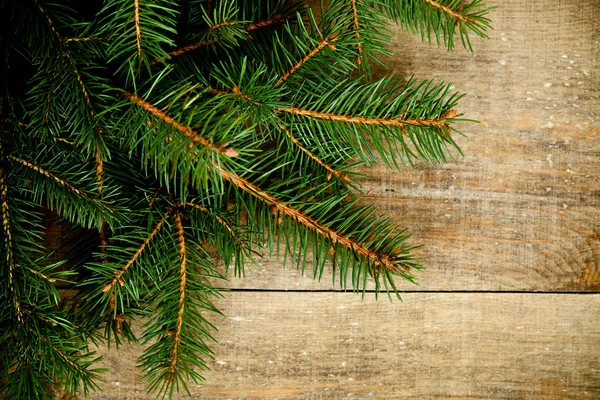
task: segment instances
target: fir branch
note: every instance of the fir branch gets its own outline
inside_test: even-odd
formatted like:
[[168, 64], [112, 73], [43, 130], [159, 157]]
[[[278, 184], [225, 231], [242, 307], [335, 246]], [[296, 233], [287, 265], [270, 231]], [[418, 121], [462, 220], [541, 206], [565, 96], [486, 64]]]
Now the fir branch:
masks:
[[394, 119], [386, 118], [367, 117], [338, 114], [304, 109], [292, 106], [287, 108], [281, 107], [275, 108], [279, 112], [325, 120], [344, 122], [351, 124], [378, 125], [402, 127], [409, 125], [415, 125], [435, 127], [441, 129], [448, 129], [447, 119], [450, 119], [456, 115], [456, 111], [452, 110], [440, 118], [426, 119], [408, 119], [398, 118]]
[[360, 39], [361, 37], [359, 30], [359, 17], [358, 13], [357, 4], [356, 5], [357, 0], [351, 0], [351, 4], [353, 15], [353, 21], [355, 33], [355, 36], [358, 41], [357, 46], [358, 52], [359, 54], [357, 59], [357, 63], [360, 64], [362, 63], [362, 59], [361, 59], [363, 51], [362, 43], [360, 43]]
[[[243, 28], [245, 32], [249, 32], [273, 25], [277, 24], [281, 24], [294, 15], [285, 15], [280, 13], [273, 17], [265, 20], [250, 23]], [[186, 45], [167, 53], [172, 58], [174, 58], [199, 49], [205, 46], [218, 42], [218, 39], [206, 39], [195, 43]], [[233, 21], [225, 21], [209, 27], [208, 30], [209, 32], [217, 30], [225, 26], [229, 26], [233, 25]], [[164, 58], [160, 60], [153, 60], [153, 65], [165, 60]]]
[[154, 227], [146, 239], [142, 243], [129, 260], [123, 267], [118, 270], [113, 271], [115, 276], [110, 282], [103, 287], [102, 291], [106, 292], [110, 291], [117, 282], [122, 286], [124, 286], [124, 283], [122, 277], [125, 272], [130, 268], [142, 253], [146, 247], [161, 228], [164, 224], [168, 214], [159, 220], [159, 221]]
[[57, 354], [72, 368], [79, 373], [83, 375], [87, 374], [89, 372], [82, 368], [81, 366], [74, 362], [63, 352], [52, 343], [50, 341], [47, 337], [40, 336], [40, 340], [48, 344], [53, 351]]
[[152, 104], [146, 101], [137, 95], [125, 92], [124, 96], [129, 100], [172, 127], [186, 136], [192, 139], [191, 146], [195, 144], [199, 144], [217, 153], [222, 154], [228, 157], [236, 157], [240, 154], [233, 148], [224, 146], [216, 146], [208, 140], [202, 137], [195, 131], [186, 126]]
[[224, 263], [226, 272], [233, 261], [235, 264], [235, 275], [240, 277], [244, 275], [244, 271], [247, 260], [254, 261], [251, 257], [253, 252], [251, 246], [251, 236], [234, 221], [228, 219], [226, 214], [213, 209], [209, 209], [194, 202], [188, 201], [179, 205], [186, 206], [198, 211], [205, 216], [208, 217], [206, 221], [199, 215], [190, 215], [190, 220], [200, 228], [196, 230], [202, 235], [201, 240], [205, 240], [215, 247]]
[[93, 119], [96, 118], [89, 92], [84, 83], [80, 73], [72, 57], [68, 51], [64, 53], [72, 67], [78, 84], [80, 87], [86, 103], [90, 109], [90, 113]]
[[338, 41], [337, 40], [337, 35], [332, 35], [320, 41], [317, 46], [316, 46], [301, 59], [287, 70], [282, 76], [279, 81], [275, 85], [275, 87], [279, 87], [294, 73], [304, 64], [316, 55], [322, 50], [326, 47], [333, 51], [336, 48], [334, 42]]
[[29, 267], [25, 267], [25, 269], [34, 274], [40, 277], [50, 283], [56, 283], [57, 280], [55, 278], [51, 278], [47, 276], [41, 272], [36, 270]]
[[6, 262], [9, 267], [9, 284], [12, 288], [13, 281], [14, 259], [12, 248], [12, 238], [10, 224], [10, 220], [8, 200], [8, 187], [6, 180], [5, 169], [0, 166], [0, 196], [1, 208], [2, 224], [3, 228], [6, 253]]
[[469, 31], [483, 38], [487, 37], [487, 30], [491, 29], [490, 22], [486, 15], [494, 7], [488, 7], [484, 4], [484, 0], [472, 0], [468, 3], [455, 0], [380, 0], [376, 6], [394, 20], [408, 28], [412, 33], [419, 34], [423, 40], [432, 41], [432, 34], [438, 44], [444, 43], [450, 51], [454, 46], [454, 38], [457, 32], [465, 49], [472, 50], [470, 40], [468, 35]]
[[[64, 38], [56, 29], [52, 20], [40, 5], [37, 0], [34, 1], [42, 14], [46, 19], [49, 26], [54, 33], [60, 45], [57, 49], [57, 57], [53, 69], [50, 90], [48, 90], [48, 102], [45, 120], [48, 121], [50, 115], [51, 101], [54, 91], [55, 74], [61, 54], [66, 58], [74, 73], [78, 86], [79, 86], [85, 102], [88, 106], [90, 115], [93, 122], [93, 131], [96, 133], [95, 146], [96, 172], [97, 180], [100, 184], [98, 192], [101, 193], [104, 185], [103, 176], [103, 159], [101, 155], [100, 144], [100, 140], [99, 136], [103, 133], [97, 122], [97, 118], [91, 98], [90, 92], [86, 86], [68, 45], [69, 42], [73, 41], [78, 38]], [[102, 230], [99, 226], [100, 235], [102, 236]], [[85, 38], [81, 40], [89, 40], [92, 38]], [[137, 4], [138, 0], [135, 0], [137, 11]], [[139, 20], [139, 15], [136, 15]]]
[[[220, 224], [230, 233], [232, 237], [236, 237], [237, 235], [230, 225], [229, 224], [225, 219], [218, 215], [214, 215], [214, 217], [217, 221]], [[208, 209], [198, 204], [197, 204], [190, 202], [186, 202], [182, 204], [196, 209], [202, 212], [207, 214], [212, 215]]]
[[[105, 221], [112, 226], [119, 219], [125, 216], [119, 212], [124, 209], [114, 202], [116, 194], [114, 188], [106, 193], [106, 198], [101, 198], [96, 194], [97, 184], [94, 180], [92, 171], [88, 170], [79, 155], [64, 153], [54, 154], [40, 150], [41, 154], [36, 155], [41, 164], [34, 163], [12, 154], [7, 155], [7, 159], [15, 163], [15, 168], [21, 172], [17, 175], [22, 183], [26, 182], [34, 188], [28, 193], [37, 205], [45, 205], [71, 221], [89, 227], [99, 227]], [[54, 171], [58, 171], [62, 176], [57, 175]], [[53, 170], [49, 170], [50, 165]]]
[[177, 32], [176, 28], [180, 12], [179, 4], [174, 0], [163, 0], [159, 2], [148, 0], [105, 0], [103, 8], [99, 14], [100, 31], [108, 39], [106, 52], [110, 61], [118, 61], [116, 73], [125, 78], [128, 83], [132, 83], [143, 71], [149, 71], [153, 60], [160, 60], [168, 56], [166, 48], [174, 46], [174, 37]]
[[54, 25], [53, 21], [52, 20], [42, 6], [40, 5], [38, 0], [34, 0], [34, 2], [44, 18], [45, 18], [51, 30], [55, 35], [61, 43], [63, 41], [62, 37], [58, 32]]
[[208, 29], [209, 32], [216, 30], [222, 27], [227, 27], [232, 26], [234, 25], [236, 21], [233, 21], [229, 20], [227, 21], [223, 21], [218, 23], [214, 25], [209, 26]]
[[287, 136], [298, 149], [305, 154], [316, 163], [325, 169], [328, 173], [327, 180], [329, 180], [334, 176], [339, 179], [343, 182], [350, 182], [350, 177], [343, 172], [333, 168], [309, 150], [304, 147], [302, 143], [291, 134], [290, 130], [282, 126], [279, 127], [284, 130]]
[[274, 17], [264, 20], [252, 23], [246, 26], [245, 30], [249, 32], [276, 24], [282, 24], [294, 15], [285, 15], [281, 13], [277, 13]]
[[459, 13], [460, 7], [455, 10], [451, 8], [433, 0], [422, 0], [434, 7], [441, 10], [450, 16], [458, 21], [468, 23], [469, 21], [468, 17], [465, 16]]
[[76, 42], [98, 41], [102, 41], [105, 39], [104, 38], [93, 36], [89, 37], [71, 37], [65, 38], [65, 43]]
[[40, 167], [37, 165], [10, 154], [8, 157], [13, 160], [26, 167], [40, 174], [66, 188], [73, 192], [84, 200], [96, 202], [96, 200], [91, 198], [84, 192], [80, 190], [68, 182], [60, 178], [49, 171]]
[[136, 41], [138, 58], [141, 59], [142, 54], [141, 41], [140, 11], [139, 6], [139, 0], [134, 0], [134, 19], [135, 27]]
[[[2, 223], [4, 240], [4, 246], [6, 254], [5, 257], [8, 268], [8, 282], [9, 288], [15, 309], [18, 323], [23, 323], [23, 315], [17, 295], [15, 292], [14, 283], [14, 279], [15, 269], [17, 265], [14, 259], [13, 243], [8, 198], [8, 186], [6, 181], [7, 179], [4, 167], [0, 163], [0, 202]], [[0, 155], [2, 155], [2, 145], [0, 141]]]
[[[72, 67], [78, 83], [82, 91], [85, 101], [88, 105], [91, 111], [92, 116], [95, 117], [91, 101], [90, 96], [71, 54], [66, 45], [68, 43], [66, 39], [57, 31], [52, 20], [46, 11], [41, 6], [38, 1], [39, 0], [34, 0], [38, 8], [46, 20], [48, 25], [54, 34], [55, 34], [56, 38], [60, 44], [59, 49], [60, 54], [66, 57]], [[66, 50], [62, 48], [64, 46]]]
[[225, 170], [220, 166], [215, 164], [215, 169], [220, 173], [223, 178], [232, 183], [238, 188], [270, 206], [273, 210], [281, 213], [312, 231], [329, 240], [334, 244], [338, 244], [369, 260], [373, 261], [375, 265], [381, 265], [387, 270], [391, 272], [401, 268], [407, 271], [411, 268], [403, 264], [395, 263], [389, 255], [374, 251], [366, 246], [334, 230], [302, 212], [290, 206], [283, 201], [268, 193], [246, 179]]
[[[170, 58], [174, 58], [208, 45], [215, 43], [218, 40], [203, 40], [197, 43], [190, 44], [168, 52], [168, 55]], [[159, 63], [167, 59], [166, 57], [161, 59], [152, 61], [153, 66], [154, 65]]]
[[181, 342], [181, 331], [183, 324], [183, 316], [185, 309], [185, 301], [187, 277], [187, 252], [185, 240], [185, 234], [182, 222], [182, 215], [180, 211], [177, 211], [175, 217], [175, 227], [177, 231], [177, 236], [179, 251], [180, 266], [179, 273], [180, 278], [179, 291], [179, 297], [177, 305], [178, 309], [176, 324], [173, 340], [173, 350], [170, 357], [171, 361], [169, 369], [169, 374], [167, 378], [167, 384], [171, 384], [175, 377], [178, 361], [178, 354]]
[[[311, 265], [315, 278], [321, 277], [329, 261], [342, 289], [366, 290], [370, 276], [376, 292], [397, 293], [395, 278], [414, 282], [413, 271], [421, 269], [408, 233], [373, 206], [360, 205], [351, 168], [381, 161], [392, 167], [423, 162], [445, 162], [457, 146], [452, 135], [460, 95], [449, 84], [393, 78], [371, 79], [369, 64], [380, 54], [386, 55], [390, 38], [386, 15], [413, 32], [451, 47], [458, 36], [467, 48], [471, 32], [484, 37], [489, 27], [484, 0], [328, 0], [318, 18], [300, 2], [262, 1], [105, 0], [97, 16], [68, 0], [8, 2], [0, 18], [6, 50], [4, 78], [9, 84], [0, 99], [11, 104], [0, 112], [0, 242], [2, 287], [0, 325], [6, 350], [1, 367], [0, 398], [49, 398], [47, 384], [85, 392], [98, 378], [87, 342], [98, 339], [137, 341], [128, 320], [140, 315], [145, 321], [141, 338], [147, 345], [139, 361], [150, 390], [165, 398], [203, 378], [200, 374], [211, 358], [212, 326], [204, 314], [217, 311], [210, 298], [220, 292], [212, 283], [222, 277], [203, 245], [208, 243], [227, 267], [234, 262], [240, 276], [258, 248], [268, 247], [272, 255], [284, 248], [284, 259], [304, 270]], [[74, 238], [65, 268], [48, 262], [42, 230], [46, 221], [39, 207], [44, 206], [72, 222]], [[82, 297], [68, 313], [55, 284], [67, 275]], [[113, 85], [123, 87], [123, 97], [115, 99]], [[17, 71], [27, 61], [34, 68]], [[163, 62], [164, 70], [151, 67]]]
[[[281, 130], [285, 132], [286, 135], [297, 148], [315, 162], [326, 170], [328, 174], [328, 180], [330, 180], [332, 176], [334, 176], [344, 182], [350, 182], [350, 177], [346, 174], [332, 167], [304, 146], [299, 140], [295, 138], [289, 130], [279, 123], [278, 125]], [[208, 93], [215, 95], [233, 95], [243, 100], [255, 105], [261, 105], [261, 103], [253, 98], [242, 92], [237, 85], [234, 85], [230, 91], [212, 88], [208, 89]], [[275, 87], [279, 86], [279, 83], [275, 85]], [[280, 80], [279, 82], [284, 82]]]

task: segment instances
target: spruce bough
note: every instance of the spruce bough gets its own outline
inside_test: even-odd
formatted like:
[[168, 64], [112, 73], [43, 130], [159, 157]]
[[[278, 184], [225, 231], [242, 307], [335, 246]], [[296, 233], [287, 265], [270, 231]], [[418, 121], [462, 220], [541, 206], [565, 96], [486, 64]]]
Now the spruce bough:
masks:
[[[315, 278], [320, 279], [328, 263], [332, 266], [334, 284], [362, 293], [371, 279], [376, 290], [398, 295], [395, 278], [413, 282], [420, 266], [407, 232], [370, 206], [361, 205], [354, 167], [382, 162], [393, 168], [446, 161], [457, 150], [453, 124], [461, 119], [455, 108], [461, 96], [444, 83], [394, 77], [373, 79], [369, 66], [388, 54], [388, 18], [417, 35], [451, 49], [457, 40], [470, 49], [469, 33], [486, 37], [488, 8], [479, 0], [464, 4], [457, 0], [331, 0], [316, 19], [310, 7], [289, 1], [181, 0], [107, 0], [100, 2], [25, 0], [0, 4], [3, 88], [0, 97], [0, 275], [0, 385], [2, 394], [11, 399], [51, 398], [55, 387], [69, 392], [97, 390], [102, 371], [89, 344], [105, 341], [118, 345], [139, 340], [148, 344], [139, 361], [150, 391], [163, 398], [186, 388], [189, 381], [198, 381], [212, 356], [210, 314], [219, 313], [212, 302], [229, 265], [238, 276], [264, 248], [269, 253], [284, 251], [286, 258], [303, 271], [310, 265]], [[70, 223], [70, 247], [64, 259], [55, 263], [44, 243], [44, 218], [51, 210]], [[130, 328], [133, 319], [145, 322], [138, 338]], [[225, 265], [224, 271], [216, 267], [217, 258]]]

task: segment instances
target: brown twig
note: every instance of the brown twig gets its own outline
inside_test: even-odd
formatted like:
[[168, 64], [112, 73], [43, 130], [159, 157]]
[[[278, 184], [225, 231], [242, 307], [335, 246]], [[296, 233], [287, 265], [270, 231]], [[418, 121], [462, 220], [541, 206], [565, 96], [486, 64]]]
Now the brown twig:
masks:
[[322, 112], [292, 107], [287, 108], [277, 107], [277, 111], [296, 115], [305, 116], [317, 119], [345, 122], [353, 124], [396, 126], [400, 127], [410, 125], [432, 126], [440, 128], [447, 126], [447, 121], [445, 117], [434, 119], [406, 119], [398, 118], [394, 119], [384, 118], [370, 117], [352, 116], [340, 114]]
[[[231, 235], [235, 237], [236, 235], [235, 231], [233, 230], [227, 221], [218, 215], [214, 215], [214, 217]], [[190, 202], [186, 202], [182, 204], [190, 207], [197, 209], [202, 212], [207, 214], [212, 215], [207, 208], [203, 207], [203, 206]]]
[[224, 26], [233, 26], [235, 23], [235, 21], [223, 21], [221, 22], [216, 24], [209, 27], [208, 30], [209, 32], [212, 31], [216, 30]]
[[37, 0], [33, 0], [41, 13], [46, 19], [50, 28], [55, 35], [60, 39], [58, 40], [62, 40], [61, 36], [56, 29], [51, 18], [47, 15], [45, 11], [41, 6]]
[[307, 156], [325, 169], [328, 173], [328, 181], [333, 176], [345, 182], [350, 182], [350, 177], [346, 174], [333, 168], [326, 163], [317, 156], [303, 146], [301, 142], [292, 135], [290, 131], [283, 126], [280, 125], [280, 128], [285, 131], [286, 135], [289, 137], [292, 142], [300, 151], [304, 152]]
[[291, 17], [291, 15], [287, 15], [287, 16], [281, 13], [277, 13], [274, 17], [247, 25], [245, 28], [246, 31], [251, 31], [255, 30], [272, 25], [285, 22], [287, 19]]
[[150, 209], [153, 205], [157, 198], [159, 194], [162, 190], [162, 187], [159, 187], [155, 192], [153, 196], [150, 200], [148, 205], [148, 209]]
[[139, 58], [141, 59], [141, 34], [140, 17], [139, 0], [134, 0], [134, 16], [136, 35], [137, 53]]
[[39, 276], [50, 283], [55, 283], [57, 279], [51, 278], [47, 276], [41, 272], [37, 271], [34, 269], [30, 267], [25, 267], [27, 270], [34, 274]]
[[8, 200], [8, 186], [6, 183], [5, 169], [0, 167], [0, 198], [1, 208], [2, 224], [3, 228], [6, 253], [5, 256], [7, 265], [9, 265], [9, 285], [12, 285], [13, 281], [13, 272], [14, 266], [13, 261], [12, 242], [12, 238], [10, 226], [10, 220]]
[[469, 22], [469, 19], [461, 14], [456, 12], [456, 11], [435, 1], [431, 0], [423, 0], [432, 6], [441, 10], [449, 15], [454, 18], [458, 20], [466, 23]]
[[85, 101], [88, 106], [90, 110], [91, 116], [95, 121], [96, 117], [91, 100], [91, 98], [77, 67], [69, 52], [64, 54], [66, 54], [69, 61], [73, 69], [77, 81], [84, 96]]
[[187, 252], [185, 240], [185, 234], [182, 222], [182, 215], [180, 211], [177, 211], [175, 218], [175, 223], [177, 231], [179, 252], [180, 266], [179, 274], [180, 276], [178, 311], [174, 336], [174, 344], [173, 351], [171, 355], [171, 364], [169, 370], [169, 383], [174, 378], [175, 370], [177, 366], [178, 358], [178, 352], [181, 340], [181, 334], [183, 323], [183, 316], [185, 309], [185, 300], [187, 277]]
[[[243, 29], [248, 32], [279, 23], [281, 23], [291, 17], [280, 13], [275, 16], [266, 20], [260, 21], [248, 25]], [[217, 39], [213, 39], [209, 40], [204, 40], [197, 43], [187, 45], [177, 49], [173, 50], [168, 53], [170, 57], [176, 57], [214, 43], [217, 42]], [[212, 31], [223, 26], [230, 26], [234, 24], [229, 21], [220, 23], [208, 28], [209, 31]], [[158, 63], [165, 59], [152, 61], [152, 65]]]
[[94, 40], [100, 41], [104, 41], [104, 39], [100, 37], [90, 36], [92, 37], [76, 37], [66, 38], [65, 41], [66, 43], [73, 42], [82, 42]]
[[[216, 42], [216, 40], [204, 40], [197, 43], [187, 45], [177, 49], [168, 52], [169, 56], [173, 58], [195, 50], [199, 48]], [[166, 59], [166, 56], [165, 58], [153, 61], [152, 64], [154, 65]]]
[[[23, 323], [23, 314], [13, 286], [14, 280], [14, 272], [16, 265], [14, 258], [12, 237], [10, 221], [10, 214], [8, 200], [8, 186], [5, 179], [7, 179], [4, 168], [0, 167], [0, 206], [1, 210], [0, 214], [2, 219], [2, 224], [4, 236], [5, 259], [8, 266], [8, 271], [9, 289], [11, 293], [16, 312], [18, 322]], [[0, 154], [2, 149], [2, 145], [0, 142]]]
[[[56, 69], [61, 52], [65, 56], [72, 68], [78, 84], [83, 94], [86, 103], [89, 109], [90, 114], [93, 120], [96, 121], [96, 116], [89, 91], [86, 86], [74, 60], [71, 55], [70, 51], [67, 47], [64, 53], [60, 51], [55, 64], [54, 69]], [[96, 153], [95, 157], [96, 167], [96, 179], [100, 184], [98, 190], [101, 194], [104, 186], [103, 173], [103, 168], [104, 164], [99, 151], [98, 139], [96, 137]], [[75, 38], [63, 38], [55, 28], [52, 19], [47, 15], [45, 11], [40, 5], [37, 0], [34, 1], [42, 14], [46, 19], [48, 24], [58, 40], [66, 45], [71, 41], [77, 40]], [[136, 14], [136, 30], [138, 27], [139, 17], [138, 0], [135, 0]], [[50, 91], [48, 97], [48, 109], [45, 117], [47, 122], [49, 116], [50, 104], [52, 91]], [[102, 135], [102, 130], [95, 124], [93, 130], [99, 135]], [[103, 229], [101, 225], [98, 229], [102, 241], [103, 233]], [[89, 40], [93, 38], [85, 38], [80, 40]]]
[[122, 279], [123, 274], [129, 269], [141, 254], [145, 248], [160, 229], [163, 225], [165, 221], [166, 214], [154, 227], [147, 238], [141, 244], [132, 257], [121, 269], [113, 271], [115, 276], [110, 283], [106, 284], [103, 289], [103, 292], [107, 292], [112, 289], [114, 285], [118, 282], [122, 286], [124, 285], [124, 281]]
[[66, 181], [53, 174], [47, 170], [42, 168], [37, 165], [17, 157], [11, 154], [8, 157], [13, 160], [26, 167], [31, 169], [48, 178], [56, 182], [62, 186], [67, 188], [82, 198], [90, 200], [89, 196], [85, 193]]
[[163, 111], [135, 94], [128, 93], [124, 93], [125, 97], [150, 113], [162, 121], [171, 126], [193, 140], [189, 145], [199, 144], [208, 148], [218, 153], [231, 157], [235, 157], [240, 154], [234, 149], [230, 147], [220, 146], [216, 146], [208, 140], [202, 137], [195, 131], [184, 125]]
[[239, 87], [235, 84], [230, 91], [214, 88], [210, 88], [207, 92], [213, 95], [234, 95], [244, 100], [252, 103], [256, 105], [260, 105], [260, 102], [252, 98], [244, 93], [240, 91]]
[[[351, 3], [352, 10], [353, 14], [353, 20], [355, 32], [355, 36], [357, 40], [360, 40], [359, 23], [358, 11], [357, 7], [356, 0], [352, 0]], [[359, 55], [357, 59], [358, 64], [359, 64], [363, 63], [361, 58], [363, 50], [362, 45], [363, 44], [359, 42], [357, 45]]]
[[335, 244], [338, 244], [374, 262], [375, 265], [383, 265], [387, 270], [392, 271], [400, 267], [408, 270], [411, 268], [403, 264], [394, 263], [393, 259], [388, 255], [372, 250], [360, 243], [353, 240], [296, 209], [279, 199], [264, 191], [259, 187], [245, 179], [227, 171], [215, 163], [214, 168], [227, 180], [243, 191], [253, 196], [269, 205], [274, 212], [278, 212], [314, 231], [318, 234], [330, 240]]
[[314, 48], [295, 64], [287, 71], [282, 76], [279, 81], [275, 85], [275, 87], [279, 87], [296, 71], [304, 64], [326, 47], [334, 51], [335, 47], [334, 42], [338, 40], [336, 35], [333, 35], [320, 41], [318, 45]]
[[62, 358], [73, 368], [81, 373], [87, 373], [87, 371], [81, 367], [81, 366], [74, 362], [65, 354], [59, 349], [50, 342], [50, 340], [45, 337], [41, 336], [40, 335], [40, 339], [44, 342], [48, 343], [53, 350]]

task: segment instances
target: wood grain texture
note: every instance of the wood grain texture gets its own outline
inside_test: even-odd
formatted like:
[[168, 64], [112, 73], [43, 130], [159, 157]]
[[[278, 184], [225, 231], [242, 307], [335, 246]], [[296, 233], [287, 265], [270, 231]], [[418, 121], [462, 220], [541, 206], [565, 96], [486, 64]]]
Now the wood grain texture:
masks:
[[[474, 54], [458, 48], [451, 52], [421, 42], [397, 27], [393, 28], [392, 58], [388, 60], [389, 70], [376, 70], [376, 76], [391, 73], [453, 82], [455, 90], [468, 94], [459, 104], [466, 117], [479, 120], [480, 124], [460, 124], [459, 129], [469, 137], [456, 138], [465, 155], [443, 166], [421, 166], [416, 170], [393, 171], [381, 166], [360, 171], [372, 177], [362, 181], [366, 203], [377, 203], [381, 212], [392, 215], [396, 222], [414, 232], [413, 242], [426, 245], [422, 252], [427, 269], [420, 279], [421, 287], [401, 286], [410, 290], [453, 290], [600, 291], [600, 68], [600, 0], [522, 1], [489, 1], [497, 8], [490, 13], [494, 28], [488, 40], [473, 38]], [[293, 270], [281, 270], [281, 259], [264, 260], [242, 280], [232, 280], [231, 287], [272, 289], [332, 289], [330, 279], [317, 283]]]
[[[403, 302], [376, 301], [370, 296], [363, 301], [356, 295], [335, 293], [306, 293], [232, 292], [220, 301], [219, 307], [229, 316], [215, 321], [220, 330], [216, 335], [215, 360], [209, 364], [212, 370], [204, 375], [208, 382], [189, 386], [194, 399], [339, 399], [343, 398], [418, 399], [599, 399], [600, 392], [600, 295], [502, 294], [407, 294]], [[105, 365], [113, 369], [111, 375], [103, 385], [104, 392], [92, 395], [90, 399], [148, 399], [139, 373], [134, 367], [140, 347], [126, 347], [118, 352], [105, 353]]]

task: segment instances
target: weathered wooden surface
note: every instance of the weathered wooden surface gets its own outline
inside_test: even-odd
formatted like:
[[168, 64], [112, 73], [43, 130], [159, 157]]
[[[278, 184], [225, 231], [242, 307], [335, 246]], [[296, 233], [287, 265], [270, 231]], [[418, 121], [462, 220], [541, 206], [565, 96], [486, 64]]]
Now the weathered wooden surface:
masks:
[[[195, 399], [336, 399], [340, 398], [421, 399], [600, 399], [600, 295], [504, 294], [406, 294], [404, 302], [391, 302], [337, 293], [310, 293], [234, 292], [227, 295], [219, 304], [228, 317], [215, 320], [221, 330], [217, 335], [216, 360], [210, 363], [212, 371], [206, 374], [207, 382], [189, 387]], [[139, 372], [133, 368], [139, 348], [106, 354], [106, 365], [117, 371], [103, 386], [105, 392], [92, 395], [92, 399], [147, 399]]]
[[[230, 287], [260, 290], [230, 292], [218, 304], [228, 318], [215, 320], [220, 330], [208, 382], [190, 387], [197, 399], [271, 398], [340, 398], [575, 399], [600, 399], [600, 295], [559, 292], [597, 292], [600, 285], [600, 0], [524, 1], [489, 2], [499, 7], [490, 14], [495, 28], [488, 41], [473, 39], [475, 55], [458, 48], [452, 53], [421, 43], [395, 27], [391, 72], [454, 82], [456, 90], [468, 93], [459, 110], [482, 124], [460, 126], [469, 137], [457, 139], [466, 155], [446, 165], [397, 172], [378, 167], [363, 172], [373, 177], [362, 182], [367, 200], [413, 231], [415, 242], [425, 244], [422, 254], [427, 260], [427, 269], [420, 279], [421, 287], [402, 285], [404, 289], [443, 292], [406, 294], [404, 303], [364, 300], [350, 294], [309, 292], [303, 290], [332, 289], [328, 276], [319, 284], [291, 269], [281, 269], [281, 260], [265, 260], [242, 280], [232, 280]], [[127, 346], [118, 352], [101, 351], [112, 370], [96, 399], [146, 399], [139, 372], [134, 367], [139, 348]], [[555, 292], [551, 294], [530, 294], [513, 292]], [[479, 291], [483, 293], [450, 293], [454, 291]], [[514, 291], [510, 293], [484, 293], [488, 291]], [[298, 292], [273, 292], [292, 289]]]

